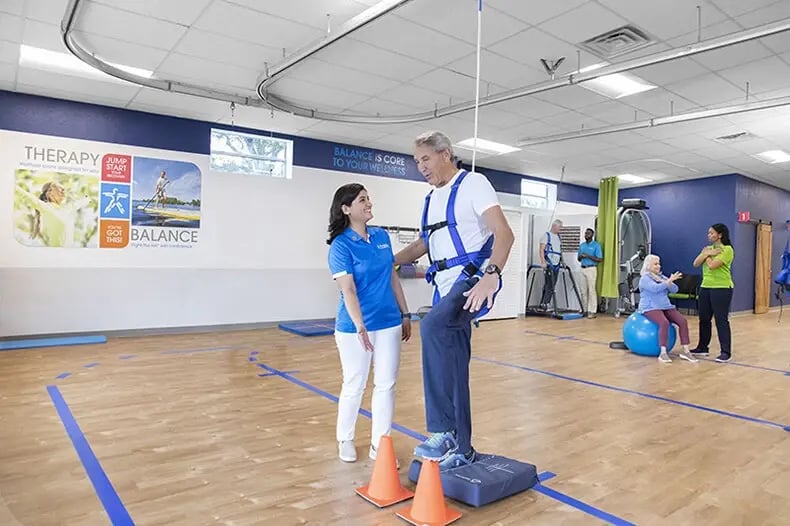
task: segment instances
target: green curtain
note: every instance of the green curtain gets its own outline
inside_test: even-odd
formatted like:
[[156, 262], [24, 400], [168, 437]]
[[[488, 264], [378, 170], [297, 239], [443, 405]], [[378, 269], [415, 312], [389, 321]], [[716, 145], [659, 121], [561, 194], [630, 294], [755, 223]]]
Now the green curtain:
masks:
[[619, 264], [619, 252], [617, 216], [618, 202], [618, 177], [610, 177], [601, 180], [599, 187], [598, 206], [597, 239], [601, 246], [603, 254], [603, 262], [598, 269], [596, 287], [600, 298], [618, 298]]

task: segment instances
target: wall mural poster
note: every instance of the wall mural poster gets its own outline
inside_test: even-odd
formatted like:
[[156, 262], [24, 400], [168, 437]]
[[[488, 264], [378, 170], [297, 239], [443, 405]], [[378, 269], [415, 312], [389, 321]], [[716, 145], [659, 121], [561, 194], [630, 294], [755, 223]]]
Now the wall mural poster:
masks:
[[[14, 173], [14, 193], [13, 220], [14, 236], [18, 243], [30, 247], [90, 248], [111, 249], [140, 248], [189, 248], [198, 243], [201, 223], [201, 202], [202, 176], [200, 168], [192, 162], [143, 156], [127, 152], [100, 151], [101, 144], [63, 139], [63, 147], [51, 147], [51, 138], [46, 146], [28, 142], [21, 149], [21, 156]], [[116, 151], [127, 150], [121, 146]]]

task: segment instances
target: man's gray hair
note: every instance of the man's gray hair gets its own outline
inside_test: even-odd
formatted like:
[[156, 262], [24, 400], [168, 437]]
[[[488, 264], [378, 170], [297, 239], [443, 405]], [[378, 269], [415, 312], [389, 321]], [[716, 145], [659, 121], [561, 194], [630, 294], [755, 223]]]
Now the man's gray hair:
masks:
[[555, 219], [552, 224], [552, 226], [556, 225], [561, 227], [563, 224], [562, 220], [558, 219]]
[[414, 141], [415, 146], [427, 146], [433, 149], [437, 154], [447, 150], [453, 160], [455, 156], [452, 143], [447, 135], [439, 131], [434, 130], [422, 133]]

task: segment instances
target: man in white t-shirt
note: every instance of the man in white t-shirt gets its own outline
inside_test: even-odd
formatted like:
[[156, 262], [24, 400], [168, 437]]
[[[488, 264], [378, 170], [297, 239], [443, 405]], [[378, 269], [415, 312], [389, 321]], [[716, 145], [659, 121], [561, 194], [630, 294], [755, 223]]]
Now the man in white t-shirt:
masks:
[[501, 286], [501, 272], [507, 261], [515, 237], [501, 209], [495, 190], [484, 175], [456, 168], [452, 143], [442, 132], [434, 131], [417, 136], [414, 146], [414, 156], [419, 170], [433, 188], [426, 198], [422, 216], [421, 237], [397, 254], [395, 264], [412, 262], [428, 252], [431, 263], [426, 277], [434, 286], [433, 307], [420, 323], [427, 429], [432, 435], [415, 449], [416, 456], [439, 461], [441, 471], [475, 462], [476, 455], [471, 443], [471, 407], [469, 389], [469, 364], [471, 356], [471, 322], [489, 311]]
[[562, 220], [554, 220], [549, 231], [542, 236], [539, 249], [539, 254], [541, 265], [544, 269], [545, 273], [545, 277], [541, 305], [544, 309], [548, 309], [552, 299], [562, 261], [561, 240], [559, 234], [563, 225]]

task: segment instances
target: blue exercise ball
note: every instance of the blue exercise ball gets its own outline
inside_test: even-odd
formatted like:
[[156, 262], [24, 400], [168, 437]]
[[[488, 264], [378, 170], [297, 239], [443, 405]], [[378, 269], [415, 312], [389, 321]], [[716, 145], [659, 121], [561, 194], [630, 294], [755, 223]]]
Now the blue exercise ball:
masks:
[[[623, 327], [623, 339], [626, 346], [631, 352], [639, 355], [656, 357], [660, 354], [659, 337], [659, 326], [639, 312], [635, 312], [627, 318]], [[669, 353], [674, 347], [676, 342], [677, 334], [675, 326], [670, 324], [668, 333], [667, 350]]]

